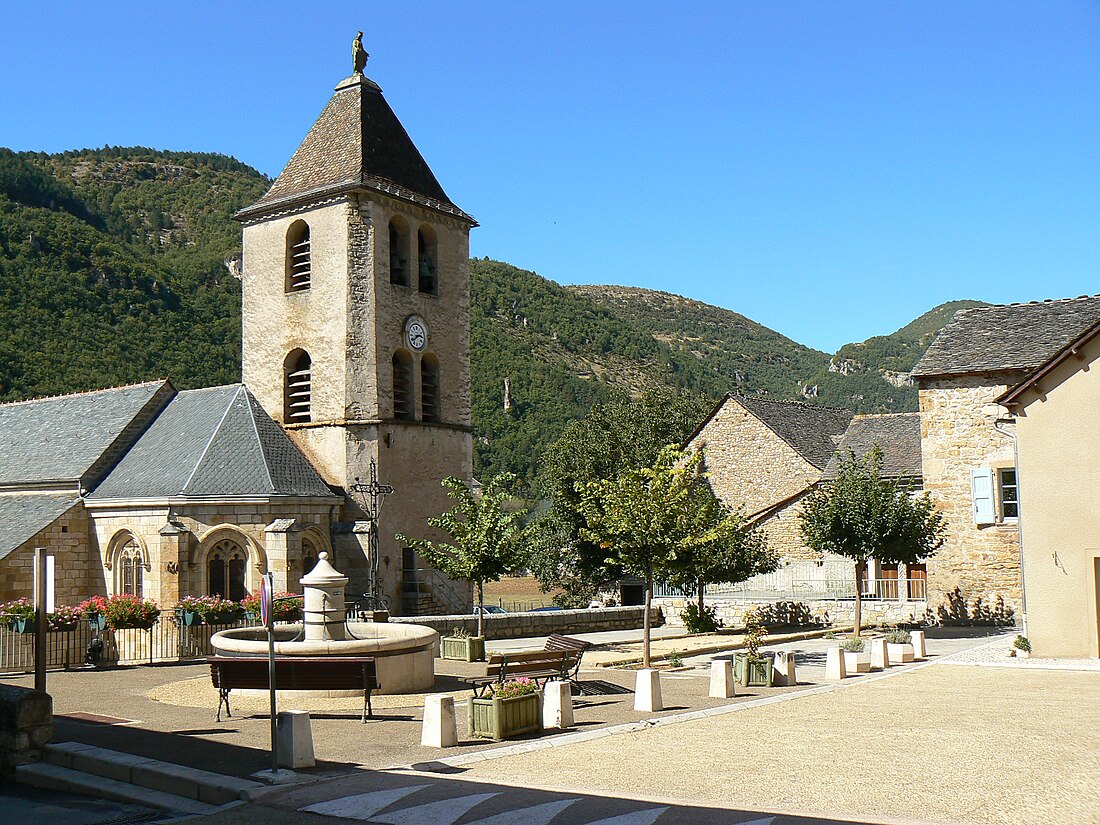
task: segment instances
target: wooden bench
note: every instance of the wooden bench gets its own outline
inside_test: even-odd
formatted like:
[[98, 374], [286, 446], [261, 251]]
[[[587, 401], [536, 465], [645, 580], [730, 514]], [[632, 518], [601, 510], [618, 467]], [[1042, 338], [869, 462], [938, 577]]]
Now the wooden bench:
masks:
[[[363, 721], [373, 717], [371, 702], [371, 692], [380, 688], [376, 676], [375, 659], [368, 657], [275, 657], [275, 690], [362, 690], [364, 694]], [[221, 721], [221, 711], [223, 704], [228, 717], [231, 717], [229, 694], [234, 689], [269, 690], [269, 666], [267, 657], [213, 657], [208, 659], [213, 686], [220, 692], [216, 721]]]
[[521, 651], [506, 653], [493, 653], [488, 658], [485, 676], [467, 677], [462, 679], [473, 687], [475, 696], [481, 696], [494, 684], [499, 684], [508, 679], [529, 678], [544, 688], [547, 681], [554, 679], [567, 680], [575, 684], [584, 650], [591, 646], [587, 642], [553, 633], [542, 650]]

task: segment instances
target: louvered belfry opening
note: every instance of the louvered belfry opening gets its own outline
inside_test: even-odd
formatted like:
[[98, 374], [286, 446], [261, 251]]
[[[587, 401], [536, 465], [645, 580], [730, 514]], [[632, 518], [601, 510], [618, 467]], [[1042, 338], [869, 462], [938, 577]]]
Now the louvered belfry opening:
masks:
[[285, 423], [303, 423], [312, 421], [311, 401], [312, 391], [312, 366], [310, 356], [304, 350], [295, 350], [286, 358], [285, 383]]
[[418, 258], [418, 291], [423, 293], [436, 294], [437, 290], [438, 250], [435, 235], [431, 228], [425, 225], [418, 230], [417, 236]]
[[398, 350], [394, 355], [392, 360], [393, 368], [393, 383], [394, 417], [400, 420], [414, 420], [414, 414], [412, 377], [412, 356], [404, 350]]
[[401, 218], [395, 217], [389, 225], [390, 283], [403, 286], [408, 286], [408, 227]]
[[312, 277], [310, 227], [303, 221], [296, 221], [289, 228], [287, 242], [286, 291], [291, 292], [310, 289]]
[[439, 392], [439, 366], [438, 359], [432, 354], [426, 354], [421, 360], [421, 375], [422, 417], [424, 421], [433, 422], [439, 422], [441, 418]]

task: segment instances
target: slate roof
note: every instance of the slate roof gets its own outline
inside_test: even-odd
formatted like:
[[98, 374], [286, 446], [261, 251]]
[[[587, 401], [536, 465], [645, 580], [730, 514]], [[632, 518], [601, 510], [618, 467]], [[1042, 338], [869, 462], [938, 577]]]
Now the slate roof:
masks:
[[853, 418], [822, 475], [823, 480], [835, 480], [840, 464], [850, 451], [860, 458], [877, 445], [883, 451], [882, 476], [886, 478], [922, 478], [920, 416], [918, 412], [874, 415], [858, 415]]
[[776, 400], [760, 396], [746, 396], [731, 393], [728, 397], [741, 405], [765, 424], [813, 466], [823, 470], [836, 449], [837, 443], [854, 415], [851, 411], [785, 400]]
[[383, 96], [379, 86], [361, 75], [355, 75], [339, 83], [333, 96], [269, 191], [257, 202], [236, 214], [240, 220], [275, 209], [280, 205], [366, 187], [445, 212], [473, 223], [473, 219], [452, 203]]
[[978, 307], [960, 310], [938, 335], [912, 372], [914, 377], [1030, 370], [1038, 367], [1092, 324], [1100, 320], [1100, 296], [1084, 296], [1077, 298], [1018, 304]]
[[207, 497], [231, 497], [281, 495], [334, 497], [333, 493], [277, 423], [271, 419], [243, 384], [179, 392], [106, 479], [88, 497], [91, 501], [122, 498]]
[[169, 381], [156, 381], [130, 386], [0, 405], [0, 485], [24, 485], [30, 483], [55, 482], [73, 483], [74, 491], [77, 483], [93, 484], [138, 436], [149, 421], [175, 393]]
[[0, 495], [0, 560], [5, 557], [54, 521], [80, 501], [75, 492], [61, 495], [38, 494]]

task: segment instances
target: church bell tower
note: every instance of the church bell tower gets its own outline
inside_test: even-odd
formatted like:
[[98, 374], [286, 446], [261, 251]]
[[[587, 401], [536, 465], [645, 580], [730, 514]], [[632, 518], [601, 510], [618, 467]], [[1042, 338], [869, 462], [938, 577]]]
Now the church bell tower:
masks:
[[452, 506], [440, 483], [445, 476], [472, 477], [469, 304], [469, 231], [477, 222], [452, 203], [386, 101], [379, 86], [362, 73], [366, 52], [355, 52], [355, 73], [343, 80], [269, 192], [236, 215], [243, 225], [243, 381], [272, 417], [280, 423], [330, 484], [349, 491], [332, 541], [336, 564], [352, 577], [348, 596], [362, 592], [371, 565], [363, 505], [351, 490], [357, 478], [368, 482], [375, 461], [378, 480], [395, 488], [379, 513], [377, 568], [393, 612], [408, 612], [408, 576], [424, 565], [396, 542], [395, 532], [432, 537], [424, 520]]

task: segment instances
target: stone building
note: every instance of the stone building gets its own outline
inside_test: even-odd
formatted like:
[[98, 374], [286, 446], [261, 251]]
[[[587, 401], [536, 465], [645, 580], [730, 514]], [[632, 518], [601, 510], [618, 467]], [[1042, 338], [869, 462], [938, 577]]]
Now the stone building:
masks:
[[[179, 392], [167, 381], [0, 406], [0, 438], [6, 442], [0, 461], [0, 600], [30, 594], [32, 548], [43, 545], [56, 554], [61, 604], [96, 594], [141, 593], [169, 606], [181, 595], [215, 593], [237, 599], [256, 588], [261, 574], [271, 569], [279, 588], [292, 589], [319, 552], [326, 550], [349, 576], [352, 596], [373, 586], [395, 612], [469, 610], [469, 587], [445, 580], [396, 541], [396, 532], [431, 536], [424, 519], [451, 506], [439, 481], [450, 474], [472, 481], [469, 315], [468, 236], [476, 221], [452, 203], [388, 105], [378, 85], [358, 72], [337, 84], [335, 93], [269, 192], [237, 215], [243, 226], [243, 384]], [[376, 523], [370, 522], [370, 482], [393, 486]], [[379, 551], [370, 553], [372, 531]]]

